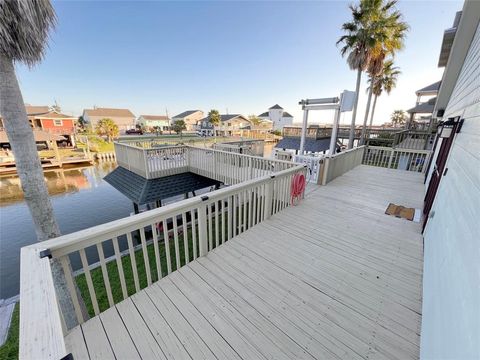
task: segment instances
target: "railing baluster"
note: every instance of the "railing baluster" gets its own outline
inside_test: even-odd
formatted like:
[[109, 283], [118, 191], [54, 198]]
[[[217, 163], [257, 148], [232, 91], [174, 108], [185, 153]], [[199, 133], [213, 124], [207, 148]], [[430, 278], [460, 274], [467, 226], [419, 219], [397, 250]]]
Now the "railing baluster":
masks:
[[198, 218], [199, 240], [199, 256], [204, 256], [207, 254], [208, 250], [207, 227], [207, 216], [206, 212], [207, 210], [207, 206], [203, 204], [198, 208]]
[[189, 239], [188, 234], [187, 221], [186, 212], [183, 212], [182, 215], [183, 236], [184, 248], [185, 264], [186, 264], [190, 261], [189, 252]]
[[173, 222], [173, 227], [174, 243], [175, 253], [176, 265], [176, 269], [178, 269], [181, 267], [180, 254], [179, 244], [178, 231], [177, 216], [175, 216], [172, 218]]
[[197, 241], [196, 230], [196, 226], [195, 209], [192, 209], [191, 212], [191, 216], [192, 222], [191, 220], [192, 228], [192, 233], [193, 251], [193, 259], [196, 259], [197, 257]]
[[97, 299], [91, 276], [91, 274], [85, 252], [85, 249], [81, 249], [79, 252], [82, 265], [86, 280], [89, 293], [94, 312], [96, 316], [100, 313]]
[[155, 258], [157, 271], [157, 280], [159, 280], [163, 277], [162, 273], [161, 264], [161, 256], [160, 254], [158, 240], [159, 242], [159, 237], [157, 225], [159, 223], [154, 223], [151, 225], [152, 231], [152, 240], [154, 247]]
[[99, 260], [103, 277], [105, 287], [109, 304], [111, 308], [114, 304], [111, 287], [105, 260], [103, 248], [102, 244], [101, 242], [96, 244], [99, 257]]
[[170, 242], [168, 230], [168, 220], [166, 217], [164, 221], [163, 219], [163, 225], [164, 245], [166, 254], [167, 268], [167, 272], [169, 275], [172, 271], [171, 257], [170, 246]]
[[67, 290], [68, 290], [73, 303], [75, 313], [79, 324], [83, 323], [87, 319], [84, 319], [81, 309], [77, 293], [74, 282], [73, 276], [69, 262], [68, 255], [61, 256], [59, 260], [63, 270], [66, 280]]
[[243, 191], [242, 193], [243, 201], [243, 232], [247, 230], [247, 205], [247, 191]]
[[123, 269], [122, 258], [119, 250], [118, 239], [117, 237], [113, 237], [112, 239], [117, 267], [118, 272], [121, 285], [122, 293], [124, 299], [126, 299], [128, 296], [125, 278]]
[[214, 203], [215, 209], [215, 240], [216, 246], [217, 248], [220, 244], [219, 223], [220, 222], [219, 217], [220, 210], [219, 205], [219, 203], [221, 202], [217, 201]]
[[127, 232], [127, 241], [128, 245], [131, 264], [133, 276], [134, 278], [134, 283], [136, 292], [140, 291], [138, 272], [138, 271], [136, 263], [135, 253], [133, 245], [133, 241], [132, 239], [131, 232]]
[[146, 241], [145, 230], [143, 226], [139, 231], [140, 231], [141, 244], [142, 248], [143, 255], [148, 286], [152, 284], [150, 265], [147, 246]]
[[213, 248], [213, 236], [212, 211], [212, 203], [208, 203], [210, 204], [207, 204], [207, 213], [208, 233], [208, 251], [211, 251]]

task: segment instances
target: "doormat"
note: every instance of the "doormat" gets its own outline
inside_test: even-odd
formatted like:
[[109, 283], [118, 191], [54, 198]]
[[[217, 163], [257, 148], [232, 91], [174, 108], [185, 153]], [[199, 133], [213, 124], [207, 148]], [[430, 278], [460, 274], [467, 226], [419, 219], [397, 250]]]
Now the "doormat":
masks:
[[419, 221], [418, 216], [420, 214], [419, 210], [418, 210], [414, 208], [407, 208], [403, 206], [397, 205], [390, 203], [387, 208], [385, 212], [385, 214], [393, 216], [400, 218], [406, 219], [410, 221], [414, 221], [418, 222]]

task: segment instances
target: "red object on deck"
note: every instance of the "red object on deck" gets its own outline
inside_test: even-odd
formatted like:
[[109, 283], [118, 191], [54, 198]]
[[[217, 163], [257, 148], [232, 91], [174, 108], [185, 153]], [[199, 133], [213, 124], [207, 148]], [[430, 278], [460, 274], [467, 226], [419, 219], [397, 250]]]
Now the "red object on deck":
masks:
[[292, 179], [291, 188], [291, 204], [295, 206], [295, 200], [299, 200], [303, 195], [306, 186], [306, 182], [304, 174], [295, 174]]

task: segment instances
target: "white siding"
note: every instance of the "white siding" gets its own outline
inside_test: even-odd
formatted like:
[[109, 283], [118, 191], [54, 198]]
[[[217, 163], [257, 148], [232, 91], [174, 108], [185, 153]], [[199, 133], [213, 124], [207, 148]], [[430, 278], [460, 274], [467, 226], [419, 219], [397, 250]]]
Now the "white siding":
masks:
[[442, 178], [432, 210], [434, 216], [429, 220], [424, 235], [425, 248], [424, 261], [423, 300], [421, 344], [421, 359], [455, 358], [460, 359], [480, 359], [480, 353], [480, 26], [479, 24], [445, 112], [444, 119], [460, 115], [465, 121], [460, 133], [455, 138], [447, 163], [448, 173]]

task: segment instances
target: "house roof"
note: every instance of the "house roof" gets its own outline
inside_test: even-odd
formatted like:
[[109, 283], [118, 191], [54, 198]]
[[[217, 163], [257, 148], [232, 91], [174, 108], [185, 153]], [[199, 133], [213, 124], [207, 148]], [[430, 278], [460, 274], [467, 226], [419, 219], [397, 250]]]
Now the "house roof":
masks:
[[155, 179], [146, 179], [122, 167], [118, 167], [107, 175], [104, 180], [134, 202], [139, 205], [187, 193], [193, 191], [219, 184], [220, 182], [212, 179], [189, 172], [169, 176]]
[[462, 15], [462, 11], [458, 11], [455, 16], [453, 24], [451, 28], [445, 30], [442, 41], [438, 64], [438, 67], [445, 67], [447, 64], [453, 44], [456, 34], [459, 23]]
[[[64, 137], [59, 135], [49, 133], [49, 132], [41, 130], [33, 130], [33, 131], [35, 142], [57, 141], [59, 141], [68, 140]], [[0, 143], [9, 143], [9, 140], [6, 131], [0, 131]]]
[[[304, 150], [308, 152], [321, 152], [329, 149], [330, 143], [330, 138], [316, 139], [306, 138], [305, 143]], [[285, 137], [277, 143], [275, 147], [281, 149], [300, 150], [300, 138], [296, 137]]]
[[283, 112], [283, 117], [289, 117], [293, 118], [293, 116], [287, 112]]
[[283, 109], [280, 105], [276, 104], [275, 105], [269, 108], [270, 109], [282, 109], [283, 111]]
[[413, 114], [419, 113], [428, 114], [433, 113], [435, 105], [437, 99], [436, 97], [431, 99], [430, 99], [426, 102], [418, 104], [414, 107], [412, 108], [407, 110], [408, 113]]
[[185, 111], [173, 117], [174, 118], [183, 118], [193, 114], [202, 110], [187, 110], [189, 111]]
[[441, 80], [440, 80], [423, 88], [416, 91], [416, 94], [419, 95], [426, 95], [430, 94], [433, 95], [437, 94], [441, 84]]
[[154, 120], [152, 121], [159, 120], [169, 120], [168, 116], [162, 115], [140, 115], [140, 117], [144, 118], [146, 120]]
[[[234, 119], [238, 117], [240, 117], [247, 121], [249, 120], [242, 115], [240, 114], [222, 114], [220, 115], [222, 123], [223, 122], [228, 121]], [[198, 121], [204, 122], [202, 121], [210, 121], [210, 120], [209, 116], [206, 117]]]
[[269, 112], [265, 112], [259, 115], [257, 116], [260, 117], [269, 117]]
[[50, 111], [50, 107], [48, 106], [37, 106], [25, 105], [25, 108], [28, 116], [43, 114], [47, 113]]
[[34, 116], [38, 118], [53, 119], [76, 119], [75, 117], [68, 115], [63, 114], [55, 111], [48, 111], [47, 113], [43, 113], [36, 116]]
[[115, 117], [125, 117], [132, 118], [136, 116], [128, 109], [105, 108], [97, 108], [95, 109], [84, 109], [84, 114], [86, 114], [89, 116]]

